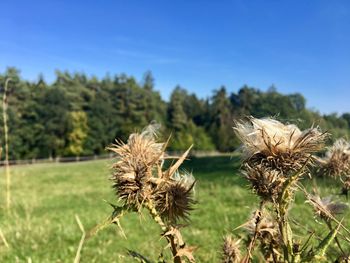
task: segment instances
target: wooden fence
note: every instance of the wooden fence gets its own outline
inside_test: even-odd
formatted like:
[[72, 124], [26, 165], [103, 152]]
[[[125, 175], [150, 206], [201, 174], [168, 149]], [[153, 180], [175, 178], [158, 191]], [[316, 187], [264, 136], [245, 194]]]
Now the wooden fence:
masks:
[[[13, 160], [9, 160], [9, 164], [12, 165], [37, 164], [35, 163], [59, 163], [78, 162], [95, 160], [110, 159], [114, 157], [113, 153], [108, 154], [100, 155], [87, 156], [65, 157], [48, 158], [40, 159], [33, 159]], [[195, 151], [191, 151], [190, 156], [197, 157], [220, 156], [228, 156], [232, 154], [233, 153], [223, 153], [215, 151], [197, 151], [193, 150]], [[182, 151], [172, 151], [166, 153], [170, 156], [179, 156], [184, 152]], [[5, 161], [1, 160], [0, 162], [0, 166], [4, 165]]]

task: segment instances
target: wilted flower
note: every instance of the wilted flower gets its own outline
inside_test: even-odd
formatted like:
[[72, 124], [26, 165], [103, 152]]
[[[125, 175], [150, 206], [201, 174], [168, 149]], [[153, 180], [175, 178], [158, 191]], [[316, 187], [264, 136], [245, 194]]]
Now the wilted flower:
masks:
[[323, 133], [322, 134], [318, 128], [313, 128], [302, 131], [296, 126], [290, 124], [286, 125], [276, 120], [270, 118], [258, 119], [251, 117], [248, 122], [237, 122], [234, 128], [236, 134], [243, 144], [242, 151], [244, 160], [252, 166], [258, 164], [262, 164], [273, 169], [278, 169], [284, 172], [293, 171], [298, 171], [302, 166], [306, 164], [309, 159], [311, 154], [321, 149], [327, 134]]
[[118, 160], [113, 166], [114, 172], [112, 178], [114, 183], [113, 186], [116, 190], [118, 196], [128, 204], [138, 208], [142, 202], [149, 198], [152, 191], [149, 182], [157, 165], [160, 165], [163, 160], [164, 150], [163, 152], [164, 143], [156, 143], [156, 130], [158, 127], [154, 125], [150, 125], [141, 133], [135, 133], [130, 135], [127, 144], [117, 141], [117, 144], [111, 146], [109, 149], [117, 154]]
[[[175, 262], [182, 262], [182, 258], [187, 258], [190, 262], [194, 262], [193, 251], [195, 247], [187, 247], [182, 238], [180, 231], [174, 223], [180, 218], [187, 219], [193, 203], [192, 192], [195, 182], [193, 176], [188, 173], [179, 173], [178, 169], [186, 158], [192, 146], [167, 169], [163, 170], [164, 157], [166, 144], [156, 142], [156, 132], [159, 126], [154, 124], [149, 126], [141, 133], [137, 133], [131, 134], [126, 144], [120, 141], [108, 148], [117, 154], [117, 161], [113, 165], [114, 172], [111, 178], [118, 197], [124, 202], [124, 207], [117, 207], [113, 205], [115, 209], [112, 215], [113, 221], [118, 220], [117, 218], [124, 209], [136, 209], [140, 212], [142, 207], [146, 208], [152, 217], [161, 227], [164, 232], [163, 235], [168, 242]], [[145, 259], [140, 254], [132, 253], [133, 256], [144, 261]]]
[[311, 203], [315, 211], [315, 214], [321, 218], [328, 221], [338, 214], [342, 214], [348, 207], [346, 204], [338, 202], [332, 201], [331, 197], [322, 198], [319, 196], [309, 196], [307, 202]]
[[259, 223], [255, 215], [244, 228], [249, 232], [251, 239], [255, 234], [257, 239], [260, 243], [260, 249], [264, 256], [266, 262], [274, 262], [275, 258], [280, 256], [281, 244], [283, 243], [278, 226], [278, 223], [274, 220], [270, 214], [266, 213], [259, 217]]
[[150, 207], [154, 207], [157, 212], [164, 219], [174, 222], [181, 218], [186, 220], [194, 202], [192, 192], [195, 182], [194, 177], [188, 173], [184, 173], [180, 174], [177, 170], [187, 155], [188, 151], [172, 166], [166, 171], [161, 170], [164, 159], [164, 152], [165, 144], [156, 142], [156, 131], [159, 126], [150, 125], [141, 133], [135, 133], [130, 135], [127, 144], [119, 142], [108, 149], [118, 154], [118, 161], [113, 165], [114, 171], [112, 178], [117, 194], [125, 203], [139, 210], [142, 204], [146, 203]]
[[350, 143], [343, 139], [338, 139], [333, 145], [326, 153], [325, 157], [320, 160], [321, 170], [321, 174], [326, 174], [333, 177], [336, 177], [344, 175], [348, 175], [350, 172]]
[[281, 192], [283, 188], [283, 184], [287, 180], [279, 170], [273, 170], [261, 165], [257, 165], [253, 167], [250, 167], [249, 164], [245, 164], [244, 169], [245, 169], [244, 173], [247, 180], [251, 183], [251, 187], [256, 194], [260, 196], [263, 200], [270, 201], [274, 201]]
[[179, 172], [176, 172], [170, 179], [162, 183], [155, 189], [154, 194], [154, 199], [156, 206], [157, 211], [160, 213], [161, 217], [172, 222], [174, 222], [181, 218], [188, 219], [189, 212], [192, 210], [192, 206], [195, 202], [193, 198], [193, 189], [195, 182], [194, 178], [191, 174], [187, 173], [180, 174]]
[[245, 227], [250, 234], [250, 235], [254, 235], [256, 231], [257, 232], [259, 240], [266, 244], [271, 242], [272, 240], [279, 241], [279, 232], [277, 222], [275, 222], [273, 218], [269, 215], [268, 214], [261, 216], [257, 229], [257, 224], [256, 219], [254, 216]]
[[222, 249], [222, 262], [225, 263], [235, 263], [239, 262], [241, 257], [240, 246], [239, 247], [240, 240], [236, 240], [230, 235], [228, 235], [224, 237], [224, 241]]

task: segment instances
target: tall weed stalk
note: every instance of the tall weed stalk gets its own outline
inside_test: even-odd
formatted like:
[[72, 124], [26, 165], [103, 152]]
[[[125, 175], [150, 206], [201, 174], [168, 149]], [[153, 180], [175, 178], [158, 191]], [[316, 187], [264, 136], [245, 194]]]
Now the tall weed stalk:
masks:
[[4, 88], [3, 101], [2, 99], [3, 115], [3, 123], [5, 142], [5, 163], [6, 185], [6, 205], [7, 209], [10, 209], [11, 201], [11, 195], [10, 191], [11, 177], [9, 161], [9, 151], [8, 130], [8, 116], [7, 112], [8, 104], [7, 97], [8, 85], [11, 80], [10, 78], [7, 78], [5, 82]]

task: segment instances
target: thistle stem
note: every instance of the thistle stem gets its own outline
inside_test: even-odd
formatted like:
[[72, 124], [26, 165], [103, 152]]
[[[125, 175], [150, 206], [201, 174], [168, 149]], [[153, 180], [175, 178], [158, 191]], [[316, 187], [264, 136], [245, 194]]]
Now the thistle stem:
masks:
[[286, 262], [295, 262], [296, 260], [295, 254], [293, 250], [293, 234], [290, 225], [288, 221], [288, 211], [290, 203], [295, 191], [293, 187], [303, 174], [305, 168], [311, 159], [311, 154], [307, 161], [303, 165], [295, 174], [290, 176], [286, 182], [281, 193], [278, 198], [277, 207], [277, 217], [279, 228], [282, 238], [283, 242], [283, 246], [284, 260]]
[[150, 201], [149, 201], [145, 203], [146, 208], [148, 209], [152, 217], [160, 226], [163, 232], [167, 230], [167, 227], [156, 210], [152, 202]]
[[161, 228], [164, 233], [168, 233], [165, 236], [170, 246], [174, 261], [174, 263], [181, 263], [183, 262], [180, 256], [178, 256], [178, 249], [176, 243], [176, 239], [175, 235], [171, 233], [171, 231], [170, 227], [165, 224], [161, 218], [159, 214], [156, 210], [152, 202], [151, 201], [147, 201], [145, 205], [146, 207], [149, 211], [152, 217], [158, 224]]
[[7, 101], [7, 97], [8, 83], [12, 80], [9, 78], [5, 81], [4, 92], [2, 104], [3, 108], [3, 121], [5, 140], [5, 164], [6, 184], [6, 203], [7, 209], [10, 209], [11, 200], [10, 193], [10, 184], [11, 180], [10, 176], [9, 155], [8, 131], [8, 127], [7, 118], [8, 118], [7, 111], [8, 104]]
[[[335, 240], [337, 244], [338, 247], [343, 255], [347, 255], [346, 254], [342, 248], [338, 238], [336, 237], [338, 236], [335, 236]], [[330, 221], [325, 220], [328, 227], [331, 232], [333, 229]]]
[[283, 242], [283, 246], [284, 260], [286, 262], [293, 262], [294, 258], [293, 247], [293, 234], [290, 225], [288, 221], [288, 212], [289, 204], [288, 197], [282, 195], [282, 197], [278, 205], [277, 219], [279, 228]]

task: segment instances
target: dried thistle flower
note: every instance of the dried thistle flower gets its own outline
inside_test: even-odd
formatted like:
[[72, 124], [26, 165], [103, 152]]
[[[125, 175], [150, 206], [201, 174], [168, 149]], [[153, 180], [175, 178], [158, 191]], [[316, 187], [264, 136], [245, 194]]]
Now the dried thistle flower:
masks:
[[249, 234], [252, 239], [254, 235], [260, 243], [260, 249], [264, 257], [266, 262], [275, 262], [275, 260], [281, 256], [281, 250], [282, 238], [279, 231], [278, 224], [269, 213], [265, 213], [260, 217], [259, 222], [256, 221], [256, 217], [254, 216], [245, 227]]
[[267, 244], [274, 240], [278, 241], [279, 239], [279, 234], [278, 225], [276, 221], [268, 214], [266, 214], [260, 218], [260, 222], [257, 228], [257, 223], [255, 217], [253, 217], [245, 227], [248, 232], [250, 235], [254, 235], [257, 230], [258, 235], [258, 239], [264, 243]]
[[321, 197], [317, 195], [315, 196], [309, 196], [307, 202], [311, 204], [312, 204], [313, 207], [315, 211], [315, 214], [324, 220], [328, 221], [332, 219], [335, 215], [342, 214], [348, 207], [348, 205], [344, 203], [332, 201], [332, 198], [330, 197], [321, 198]]
[[321, 174], [325, 174], [334, 177], [339, 177], [343, 175], [348, 175], [350, 172], [350, 143], [343, 139], [338, 139], [328, 150], [324, 158], [320, 160], [321, 170]]
[[261, 165], [257, 165], [253, 167], [250, 167], [249, 164], [245, 164], [244, 169], [245, 169], [244, 174], [247, 179], [251, 184], [251, 187], [256, 194], [266, 201], [270, 201], [274, 202], [283, 189], [283, 185], [286, 180], [282, 173], [278, 170], [273, 170]]
[[175, 222], [181, 218], [187, 220], [189, 213], [192, 209], [192, 206], [195, 202], [193, 198], [193, 188], [195, 184], [194, 177], [190, 174], [185, 172], [181, 174], [177, 171], [170, 179], [160, 184], [155, 190], [154, 195], [154, 199], [156, 206], [157, 211], [159, 212], [162, 218], [172, 222]]
[[126, 204], [130, 205], [138, 209], [143, 202], [151, 197], [152, 190], [149, 182], [157, 165], [162, 164], [164, 153], [164, 144], [156, 142], [156, 131], [159, 126], [155, 125], [150, 125], [141, 133], [135, 133], [130, 135], [127, 144], [119, 141], [110, 147], [108, 149], [116, 153], [118, 157], [118, 161], [113, 166], [114, 172], [112, 178], [114, 183], [113, 185], [120, 199], [124, 200]]
[[179, 218], [188, 219], [188, 215], [191, 210], [194, 203], [192, 192], [195, 182], [194, 177], [190, 174], [185, 172], [180, 174], [177, 170], [180, 165], [183, 161], [188, 153], [188, 151], [172, 166], [167, 171], [162, 171], [162, 166], [164, 159], [165, 144], [156, 142], [156, 132], [159, 127], [154, 125], [150, 125], [141, 133], [137, 133], [131, 134], [126, 144], [119, 142], [108, 149], [118, 154], [118, 160], [113, 166], [114, 172], [112, 178], [117, 194], [125, 203], [139, 210], [142, 204], [147, 203], [151, 203], [162, 218], [175, 223]]
[[[116, 153], [118, 158], [116, 162], [113, 166], [114, 172], [112, 178], [114, 187], [118, 196], [124, 203], [122, 209], [137, 209], [140, 213], [141, 207], [146, 208], [152, 217], [160, 226], [168, 243], [175, 262], [182, 262], [182, 258], [186, 258], [190, 262], [195, 262], [193, 255], [194, 247], [187, 247], [182, 238], [180, 231], [175, 224], [178, 219], [188, 219], [188, 216], [194, 202], [192, 192], [195, 182], [193, 176], [188, 173], [179, 173], [178, 169], [186, 158], [192, 146], [167, 169], [163, 170], [165, 144], [156, 142], [156, 132], [159, 127], [158, 125], [150, 125], [141, 133], [137, 133], [131, 134], [126, 144], [120, 141], [108, 148]], [[112, 216], [114, 218], [118, 207], [114, 207], [115, 209]]]
[[250, 117], [248, 122], [236, 122], [234, 129], [236, 134], [243, 144], [242, 150], [244, 161], [252, 165], [262, 164], [273, 169], [278, 169], [284, 172], [295, 171], [300, 170], [309, 159], [311, 154], [320, 150], [322, 147], [327, 134], [323, 133], [316, 127], [302, 131], [296, 126], [290, 124], [286, 125], [276, 120], [270, 118], [258, 119]]
[[241, 253], [239, 244], [240, 242], [240, 240], [236, 240], [230, 235], [228, 235], [224, 237], [224, 241], [222, 249], [222, 262], [225, 263], [236, 263], [240, 261], [241, 257]]

